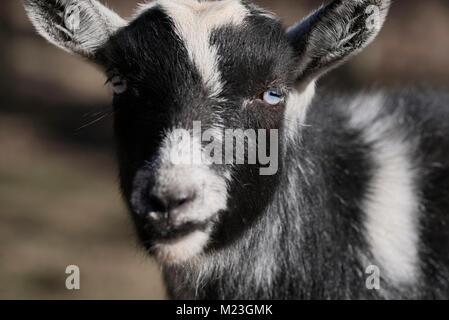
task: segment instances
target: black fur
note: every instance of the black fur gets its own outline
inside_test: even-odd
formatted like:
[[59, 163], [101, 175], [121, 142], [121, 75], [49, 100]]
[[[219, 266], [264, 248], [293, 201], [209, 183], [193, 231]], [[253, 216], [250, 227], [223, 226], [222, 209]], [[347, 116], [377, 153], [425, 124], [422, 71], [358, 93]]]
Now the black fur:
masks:
[[[199, 286], [196, 282], [197, 270], [184, 266], [165, 268], [165, 278], [172, 297], [181, 298], [218, 299], [382, 299], [386, 298], [405, 299], [447, 299], [449, 295], [449, 275], [447, 249], [449, 245], [449, 235], [447, 206], [448, 156], [445, 146], [449, 145], [449, 129], [446, 123], [449, 116], [449, 94], [421, 89], [408, 91], [400, 90], [390, 93], [379, 117], [393, 117], [398, 125], [397, 129], [421, 141], [414, 151], [413, 159], [417, 160], [417, 169], [423, 173], [419, 187], [422, 204], [420, 212], [420, 269], [424, 276], [414, 287], [396, 287], [383, 277], [381, 286], [388, 294], [365, 288], [366, 266], [357, 257], [360, 252], [367, 254], [367, 258], [375, 261], [369, 252], [362, 223], [364, 216], [361, 206], [361, 200], [367, 192], [367, 182], [371, 179], [374, 168], [370, 160], [370, 146], [364, 143], [359, 132], [348, 127], [347, 106], [351, 104], [352, 98], [332, 97], [320, 92], [309, 109], [307, 125], [301, 131], [296, 142], [288, 145], [278, 188], [273, 190], [274, 197], [257, 222], [247, 228], [239, 240], [245, 244], [229, 244], [236, 255], [226, 259], [218, 255], [207, 276]], [[270, 285], [263, 279], [259, 284], [252, 277], [256, 267], [254, 258], [260, 255], [267, 261], [276, 261], [274, 280]], [[278, 222], [281, 228], [274, 233], [267, 231]], [[298, 202], [292, 202], [292, 191], [297, 198]], [[298, 171], [298, 162], [302, 165], [302, 171]]]

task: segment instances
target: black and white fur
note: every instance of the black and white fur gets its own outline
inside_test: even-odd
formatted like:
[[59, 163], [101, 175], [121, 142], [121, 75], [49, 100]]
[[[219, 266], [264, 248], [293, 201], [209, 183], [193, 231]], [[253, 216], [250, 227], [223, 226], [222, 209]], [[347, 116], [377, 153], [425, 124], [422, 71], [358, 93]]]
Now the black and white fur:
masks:
[[[449, 96], [438, 92], [419, 90], [365, 93], [355, 97], [334, 96], [315, 90], [315, 82], [322, 75], [366, 47], [377, 35], [387, 15], [390, 0], [335, 0], [285, 31], [274, 15], [252, 4], [238, 0], [209, 1], [183, 0], [159, 0], [142, 5], [131, 21], [126, 21], [94, 0], [25, 0], [25, 7], [37, 30], [52, 43], [89, 59], [104, 67], [116, 88], [114, 99], [115, 124], [122, 191], [143, 244], [162, 266], [169, 296], [179, 299], [348, 299], [449, 298]], [[189, 147], [172, 136], [175, 128], [192, 129], [193, 121], [201, 121], [204, 129], [211, 129], [220, 142], [220, 130], [225, 128], [280, 129], [280, 170], [273, 176], [260, 176], [259, 165], [172, 165], [168, 155], [174, 150], [181, 154]], [[371, 290], [366, 287], [367, 268], [372, 265], [380, 267], [381, 289]], [[285, 101], [274, 106], [266, 103], [261, 96], [272, 87], [285, 93]], [[202, 141], [193, 141], [193, 147], [204, 153]], [[74, 5], [78, 8], [75, 19], [67, 8]], [[368, 28], [366, 21], [377, 15]]]

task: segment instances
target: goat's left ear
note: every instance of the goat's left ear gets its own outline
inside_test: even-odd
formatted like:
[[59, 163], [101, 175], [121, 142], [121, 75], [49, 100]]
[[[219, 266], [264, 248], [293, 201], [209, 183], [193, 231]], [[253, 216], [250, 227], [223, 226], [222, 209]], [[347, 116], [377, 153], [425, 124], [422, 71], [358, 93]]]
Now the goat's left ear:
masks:
[[96, 0], [24, 0], [25, 9], [31, 21], [39, 33], [50, 42], [59, 47], [69, 52], [78, 54], [91, 59], [95, 59], [95, 53], [110, 37], [114, 33], [121, 27], [126, 26], [126, 21]]
[[300, 83], [306, 84], [315, 80], [328, 71], [334, 68], [352, 56], [362, 51], [378, 34], [385, 20], [390, 4], [390, 0], [336, 0], [327, 5], [322, 7], [297, 24], [287, 30], [286, 37], [294, 49], [297, 59], [297, 78]]

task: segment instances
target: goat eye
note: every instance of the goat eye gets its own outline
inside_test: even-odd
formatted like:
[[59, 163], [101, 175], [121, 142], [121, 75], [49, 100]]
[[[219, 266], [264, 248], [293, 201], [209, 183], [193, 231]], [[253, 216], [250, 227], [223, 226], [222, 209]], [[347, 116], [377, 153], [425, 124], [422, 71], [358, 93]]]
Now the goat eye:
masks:
[[127, 89], [127, 85], [126, 78], [125, 80], [122, 76], [116, 75], [115, 74], [108, 82], [112, 93], [118, 95], [124, 93]]
[[280, 103], [284, 100], [284, 94], [279, 90], [273, 89], [271, 89], [263, 93], [263, 100], [267, 103], [271, 105], [276, 105]]

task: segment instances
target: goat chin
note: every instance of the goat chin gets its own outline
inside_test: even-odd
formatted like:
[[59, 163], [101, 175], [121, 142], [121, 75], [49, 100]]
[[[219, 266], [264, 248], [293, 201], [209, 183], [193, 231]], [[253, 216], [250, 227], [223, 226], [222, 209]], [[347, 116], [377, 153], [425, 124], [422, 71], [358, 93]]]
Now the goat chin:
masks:
[[168, 264], [176, 264], [191, 263], [198, 259], [207, 245], [210, 237], [208, 233], [203, 231], [196, 231], [179, 239], [171, 241], [159, 243], [154, 245], [151, 250], [158, 262], [165, 265]]

